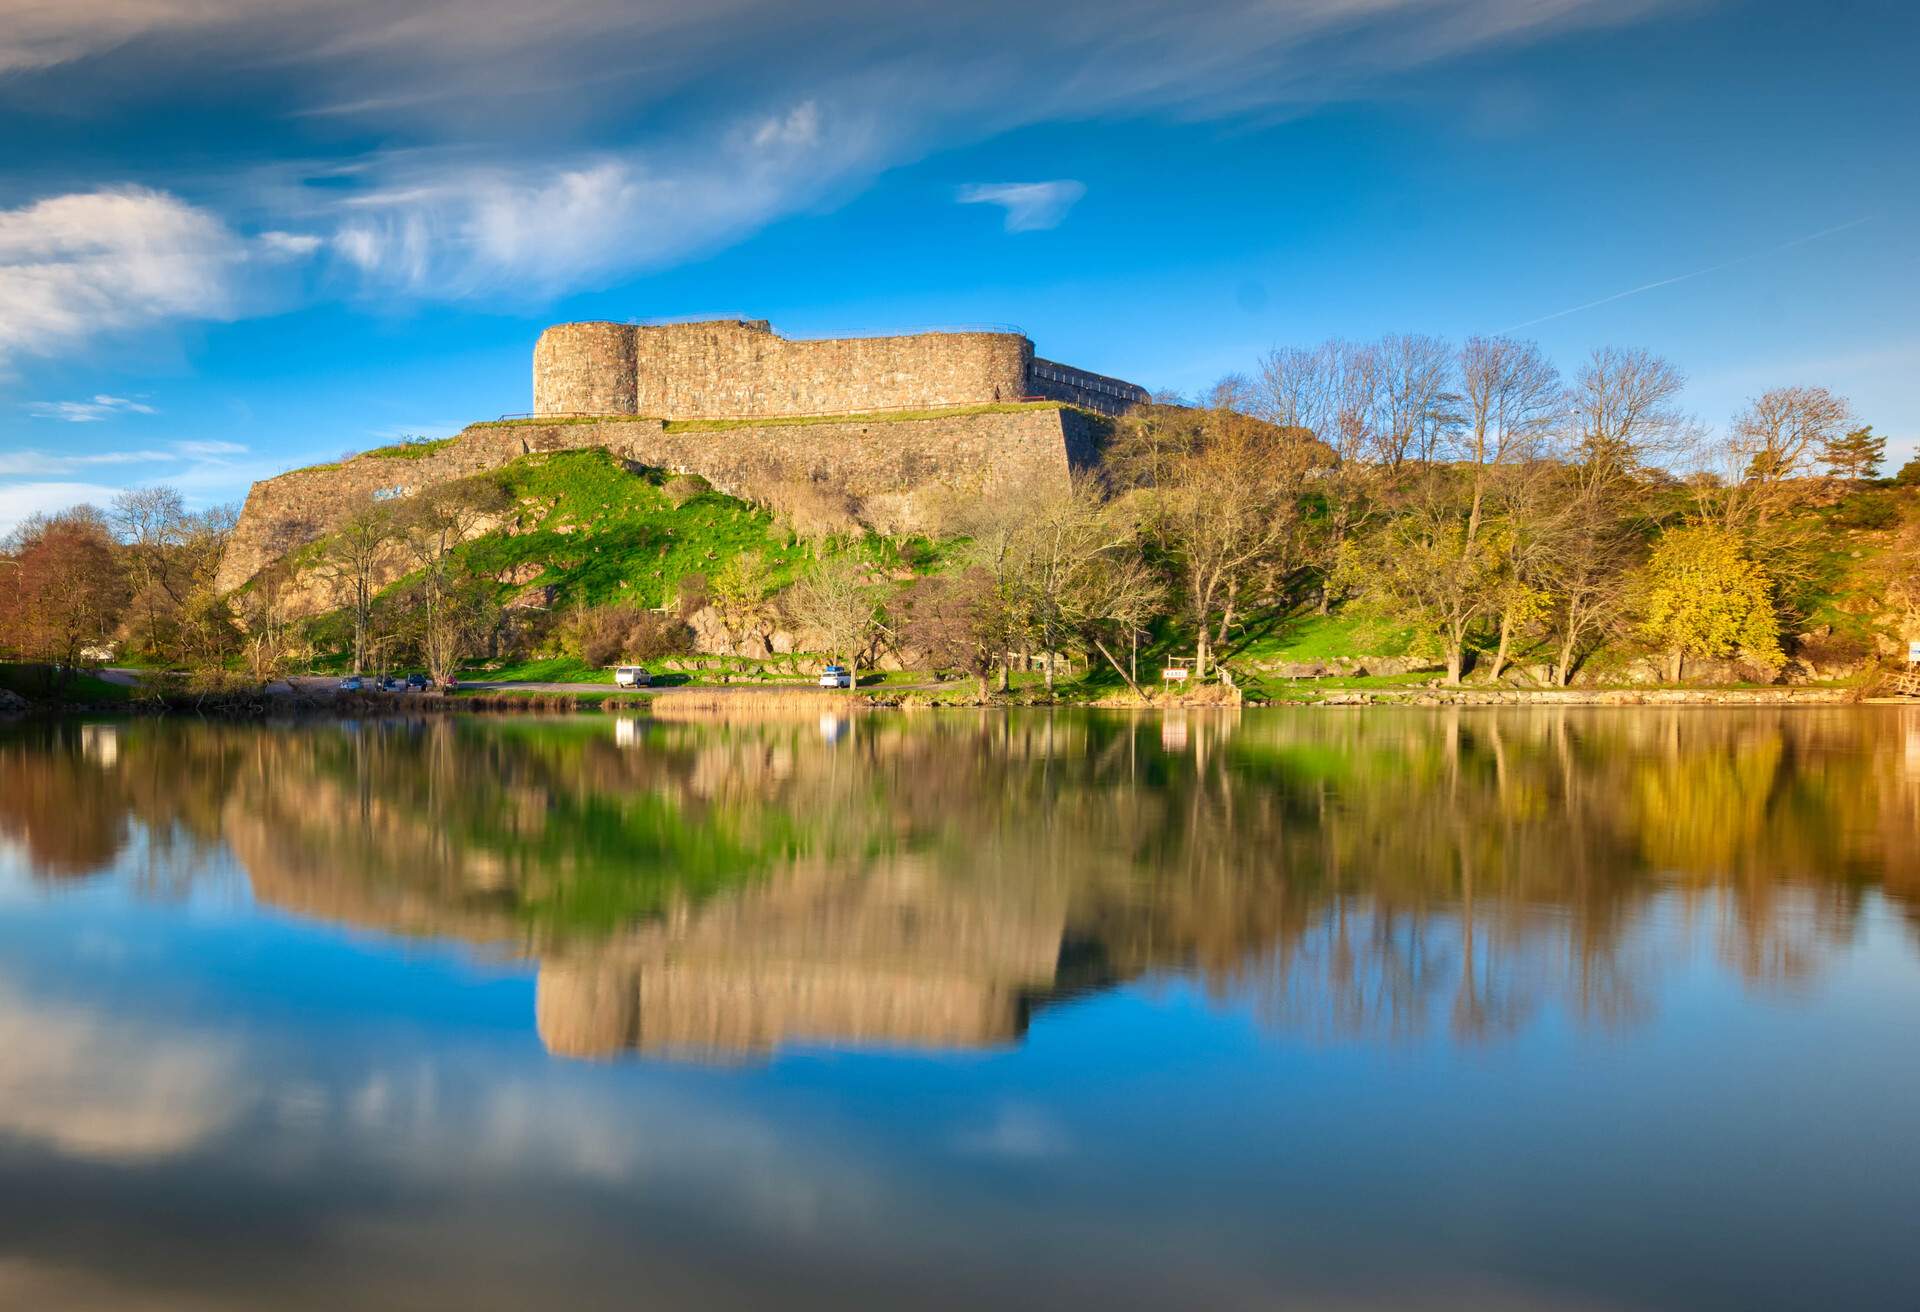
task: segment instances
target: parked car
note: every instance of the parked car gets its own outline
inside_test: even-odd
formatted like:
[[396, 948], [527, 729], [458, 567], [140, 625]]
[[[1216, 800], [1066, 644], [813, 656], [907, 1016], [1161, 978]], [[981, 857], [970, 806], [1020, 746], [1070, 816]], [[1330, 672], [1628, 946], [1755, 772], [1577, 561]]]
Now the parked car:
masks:
[[404, 691], [405, 685], [402, 680], [394, 676], [387, 676], [380, 679], [378, 685], [380, 690], [386, 692], [393, 692]]
[[853, 686], [851, 673], [847, 667], [837, 664], [828, 664], [822, 672], [819, 679], [819, 686], [826, 688], [849, 688]]
[[430, 681], [426, 675], [418, 673], [407, 675], [406, 686], [409, 691], [423, 691], [430, 686]]
[[449, 676], [441, 683], [441, 689], [443, 692], [450, 693], [458, 690], [460, 686], [460, 681], [455, 677]]
[[344, 692], [356, 693], [364, 690], [364, 682], [361, 676], [356, 675], [343, 678], [338, 685], [339, 691]]
[[616, 685], [622, 687], [634, 687], [650, 685], [652, 677], [650, 672], [640, 666], [621, 666], [616, 669], [614, 679]]

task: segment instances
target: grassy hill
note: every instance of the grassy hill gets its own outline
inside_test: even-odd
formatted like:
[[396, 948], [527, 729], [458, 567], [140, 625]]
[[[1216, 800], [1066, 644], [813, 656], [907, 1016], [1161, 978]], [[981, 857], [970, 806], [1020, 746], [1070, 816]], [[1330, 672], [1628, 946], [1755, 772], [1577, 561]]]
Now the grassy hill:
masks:
[[779, 526], [767, 511], [658, 471], [635, 473], [601, 450], [583, 450], [522, 458], [501, 471], [502, 482], [520, 506], [516, 527], [477, 538], [459, 550], [465, 564], [477, 575], [524, 577], [530, 585], [553, 588], [556, 601], [596, 603], [631, 600], [651, 607], [667, 603], [678, 580], [690, 574], [712, 574], [732, 555], [757, 550], [777, 582], [784, 585], [811, 557], [810, 546]]
[[[495, 472], [513, 507], [504, 524], [461, 545], [454, 553], [461, 570], [477, 578], [498, 580], [501, 600], [530, 599], [547, 611], [624, 602], [655, 609], [673, 604], [690, 577], [711, 578], [743, 552], [759, 555], [770, 591], [779, 592], [823, 557], [851, 553], [892, 578], [941, 569], [946, 552], [922, 538], [892, 539], [868, 533], [855, 537], [809, 539], [760, 506], [715, 491], [702, 480], [655, 469], [635, 469], [601, 449], [526, 455]], [[609, 673], [571, 658], [540, 651], [510, 661], [502, 676], [560, 682], [605, 681]], [[343, 609], [318, 617], [310, 628], [323, 669], [340, 668], [350, 642], [350, 618]], [[325, 540], [300, 549], [296, 566], [308, 568], [325, 558]], [[380, 595], [390, 597], [410, 585], [411, 574], [392, 581]]]

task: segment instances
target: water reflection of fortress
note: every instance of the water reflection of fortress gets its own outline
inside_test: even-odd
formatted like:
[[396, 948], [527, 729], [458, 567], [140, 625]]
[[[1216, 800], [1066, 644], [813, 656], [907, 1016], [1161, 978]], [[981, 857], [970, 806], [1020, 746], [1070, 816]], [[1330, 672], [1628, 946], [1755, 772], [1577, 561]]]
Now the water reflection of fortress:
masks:
[[[670, 899], [662, 914], [602, 935], [567, 935], [529, 946], [507, 904], [540, 875], [493, 851], [451, 842], [431, 817], [410, 816], [377, 788], [361, 798], [341, 791], [324, 775], [299, 789], [294, 807], [259, 798], [229, 804], [224, 831], [259, 901], [298, 914], [388, 933], [450, 935], [515, 950], [531, 947], [538, 959], [536, 1014], [541, 1039], [557, 1055], [592, 1058], [632, 1051], [694, 1055], [753, 1054], [791, 1045], [974, 1048], [1016, 1043], [1033, 1008], [1058, 989], [1069, 907], [1064, 885], [1044, 879], [954, 878], [910, 854], [784, 860], [739, 886], [699, 899]], [[741, 757], [727, 745], [663, 765], [680, 788], [789, 791], [807, 785], [790, 744]], [[614, 723], [613, 744], [629, 749], [647, 746], [632, 721]], [[818, 730], [820, 748], [830, 748], [848, 729]], [[544, 805], [525, 798], [522, 809], [532, 824]]]
[[[1066, 927], [1066, 899], [1056, 890], [989, 889], [946, 882], [904, 861], [879, 869], [802, 866], [598, 941], [558, 946], [540, 953], [536, 1009], [540, 1037], [553, 1053], [574, 1057], [609, 1056], [625, 1050], [685, 1053], [759, 1052], [802, 1043], [967, 1048], [1011, 1043], [1023, 1036], [1031, 1007], [1055, 989]], [[468, 936], [506, 944], [502, 926], [483, 910], [468, 918], [411, 890], [388, 887], [387, 895], [327, 878], [327, 862], [280, 844], [271, 825], [243, 823], [230, 832], [257, 899], [287, 911], [384, 932], [447, 933], [463, 918]]]
[[1154, 721], [998, 717], [744, 725], [584, 724], [520, 735], [449, 723], [287, 731], [154, 725], [126, 742], [55, 727], [37, 749], [0, 739], [0, 837], [23, 846], [41, 878], [81, 879], [109, 864], [138, 831], [231, 853], [259, 902], [336, 925], [468, 943], [483, 953], [537, 962], [537, 1029], [555, 1054], [749, 1054], [802, 1044], [968, 1048], [1018, 1042], [1035, 1010], [1080, 990], [1173, 969], [1291, 1033], [1485, 1036], [1516, 1028], [1550, 1004], [1602, 1025], [1630, 1021], [1650, 1008], [1662, 931], [1706, 924], [1723, 965], [1756, 982], [1811, 977], [1877, 896], [1920, 929], [1920, 721], [1855, 715], [1589, 716], [1554, 714], [1193, 719], [1183, 736]]
[[595, 1056], [621, 1051], [754, 1051], [807, 1042], [897, 1046], [977, 1047], [1012, 1042], [1024, 1033], [1029, 1006], [1054, 987], [1065, 926], [1065, 899], [1045, 893], [1022, 897], [952, 886], [902, 863], [882, 872], [850, 877], [822, 868], [792, 872], [764, 887], [715, 899], [666, 924], [650, 927], [586, 954], [544, 960], [539, 972], [537, 1010], [540, 1035], [551, 1051], [567, 1056]]

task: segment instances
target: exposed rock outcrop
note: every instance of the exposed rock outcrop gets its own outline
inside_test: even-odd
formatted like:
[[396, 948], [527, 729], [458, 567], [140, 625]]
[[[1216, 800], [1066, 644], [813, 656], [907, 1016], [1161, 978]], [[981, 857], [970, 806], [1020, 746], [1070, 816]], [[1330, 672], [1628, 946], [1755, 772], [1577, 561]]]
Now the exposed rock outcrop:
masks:
[[878, 532], [926, 532], [957, 503], [1065, 481], [1072, 467], [1092, 461], [1104, 429], [1099, 416], [1050, 404], [990, 412], [822, 423], [682, 428], [647, 419], [576, 423], [476, 424], [439, 447], [406, 459], [372, 453], [332, 465], [294, 471], [253, 485], [214, 582], [222, 592], [241, 587], [278, 557], [323, 536], [374, 499], [406, 499], [429, 488], [497, 469], [527, 454], [598, 448], [634, 465], [700, 475], [726, 494], [784, 510], [786, 499], [826, 484], [844, 496], [849, 512]]

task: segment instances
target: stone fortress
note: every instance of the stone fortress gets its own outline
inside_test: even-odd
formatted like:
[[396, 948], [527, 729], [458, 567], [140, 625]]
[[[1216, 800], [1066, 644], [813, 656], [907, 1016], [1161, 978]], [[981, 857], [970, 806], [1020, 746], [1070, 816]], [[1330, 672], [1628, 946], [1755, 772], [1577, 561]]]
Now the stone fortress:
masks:
[[404, 497], [541, 452], [599, 448], [633, 465], [699, 475], [723, 492], [782, 510], [798, 490], [824, 491], [845, 504], [849, 517], [885, 533], [935, 528], [941, 507], [1062, 481], [1095, 458], [1113, 417], [1150, 398], [1138, 385], [1039, 358], [1025, 335], [1010, 331], [933, 332], [889, 337], [794, 339], [780, 337], [765, 320], [720, 320], [652, 325], [594, 322], [557, 325], [542, 333], [533, 352], [533, 413], [471, 426], [453, 438], [401, 461], [374, 452], [332, 465], [298, 470], [254, 484], [215, 580], [222, 592], [239, 588], [281, 555], [325, 535], [370, 499]]
[[545, 330], [535, 346], [533, 376], [534, 416], [631, 415], [669, 419], [770, 418], [976, 405], [1036, 399], [1054, 400], [1112, 416], [1150, 398], [1139, 386], [1041, 359], [1028, 339], [1014, 332], [933, 332], [904, 336], [802, 340], [782, 338], [764, 321], [723, 320], [650, 326], [602, 322], [563, 324]]

